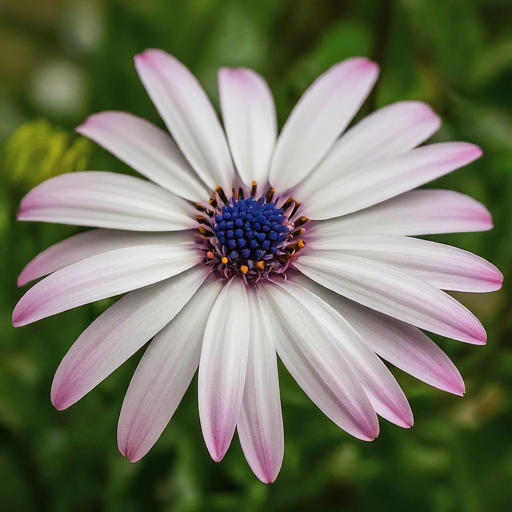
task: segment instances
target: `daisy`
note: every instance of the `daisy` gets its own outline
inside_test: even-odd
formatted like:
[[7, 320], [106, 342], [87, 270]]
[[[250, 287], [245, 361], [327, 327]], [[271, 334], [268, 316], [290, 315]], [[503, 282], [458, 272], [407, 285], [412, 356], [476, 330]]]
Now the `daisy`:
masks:
[[220, 102], [225, 133], [201, 85], [183, 64], [160, 50], [148, 50], [134, 58], [138, 74], [171, 135], [142, 119], [123, 112], [105, 112], [91, 116], [76, 131], [101, 145], [149, 180], [103, 171], [75, 172], [50, 179], [29, 192], [20, 205], [19, 219], [99, 228], [72, 237], [47, 249], [30, 262], [20, 275], [19, 285], [47, 275], [24, 295], [14, 310], [13, 325], [21, 326], [80, 305], [126, 293], [84, 331], [58, 366], [50, 396], [55, 407], [62, 411], [84, 396], [151, 339], [129, 386], [120, 415], [118, 430], [119, 451], [133, 462], [141, 459], [154, 445], [174, 413], [197, 369], [200, 422], [208, 451], [216, 462], [224, 457], [236, 429], [251, 470], [264, 482], [274, 481], [280, 469], [284, 450], [277, 356], [311, 400], [337, 425], [360, 440], [372, 441], [379, 433], [378, 415], [406, 429], [414, 423], [410, 405], [381, 358], [433, 386], [462, 396], [464, 381], [450, 359], [420, 329], [468, 343], [485, 344], [486, 332], [478, 320], [444, 290], [484, 292], [500, 289], [502, 276], [494, 266], [470, 252], [412, 237], [438, 233], [482, 231], [492, 228], [491, 216], [484, 206], [463, 194], [441, 190], [412, 190], [479, 158], [481, 149], [466, 142], [437, 143], [416, 148], [438, 130], [441, 121], [427, 105], [414, 101], [399, 102], [380, 109], [344, 132], [377, 80], [378, 66], [364, 58], [345, 59], [318, 78], [302, 96], [277, 138], [276, 114], [271, 92], [264, 79], [249, 69], [221, 69], [219, 73]]

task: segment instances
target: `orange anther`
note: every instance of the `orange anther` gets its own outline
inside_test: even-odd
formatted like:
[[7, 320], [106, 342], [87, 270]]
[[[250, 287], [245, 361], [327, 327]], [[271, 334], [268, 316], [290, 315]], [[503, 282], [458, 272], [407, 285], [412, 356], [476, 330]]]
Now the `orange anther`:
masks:
[[212, 259], [214, 256], [213, 252], [209, 251], [207, 253], [207, 258]]
[[222, 261], [223, 264], [227, 264], [228, 262], [228, 258], [226, 257], [222, 257], [221, 261]]
[[305, 245], [305, 244], [301, 238], [300, 240], [299, 238], [298, 243], [299, 248], [303, 248]]
[[246, 274], [248, 271], [249, 270], [247, 266], [243, 265], [240, 268], [243, 273]]
[[256, 265], [256, 266], [262, 270], [264, 269], [264, 262], [262, 261], [258, 261]]

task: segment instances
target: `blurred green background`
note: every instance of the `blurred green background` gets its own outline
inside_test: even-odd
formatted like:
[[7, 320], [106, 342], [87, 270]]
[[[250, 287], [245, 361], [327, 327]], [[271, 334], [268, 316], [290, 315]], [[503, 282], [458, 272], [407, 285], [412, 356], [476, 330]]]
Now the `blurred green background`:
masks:
[[433, 184], [467, 193], [486, 203], [493, 215], [496, 229], [486, 233], [440, 236], [434, 239], [469, 249], [497, 264], [507, 277], [512, 267], [512, 13], [510, 0], [0, 0], [0, 511], [109, 511], [289, 511], [500, 512], [512, 509], [512, 360], [511, 287], [506, 279], [504, 289], [494, 294], [457, 296], [484, 322], [490, 336], [486, 348], [436, 338], [460, 368], [468, 388], [464, 399], [445, 394], [393, 369], [415, 411], [416, 425], [408, 431], [381, 421], [381, 436], [371, 444], [355, 440], [336, 427], [318, 411], [286, 373], [281, 371], [286, 443], [284, 465], [276, 483], [267, 486], [258, 481], [247, 466], [236, 437], [225, 459], [217, 465], [209, 458], [200, 433], [195, 380], [162, 438], [142, 461], [131, 465], [116, 449], [116, 424], [123, 396], [140, 355], [134, 357], [85, 398], [65, 412], [54, 411], [49, 399], [52, 376], [62, 357], [80, 333], [110, 302], [89, 305], [17, 330], [11, 327], [11, 311], [23, 291], [16, 288], [16, 277], [27, 262], [47, 246], [77, 232], [79, 228], [14, 222], [18, 202], [30, 188], [53, 174], [86, 168], [132, 172], [105, 152], [72, 132], [88, 114], [107, 109], [126, 110], [163, 126], [135, 73], [132, 56], [148, 47], [159, 47], [175, 55], [196, 73], [217, 107], [216, 70], [220, 65], [253, 67], [267, 79], [275, 96], [281, 126], [299, 96], [316, 76], [338, 61], [355, 54], [371, 57], [381, 65], [381, 78], [360, 115], [397, 100], [420, 99], [430, 103], [445, 121], [435, 140], [466, 140], [480, 145], [486, 154], [474, 164]]

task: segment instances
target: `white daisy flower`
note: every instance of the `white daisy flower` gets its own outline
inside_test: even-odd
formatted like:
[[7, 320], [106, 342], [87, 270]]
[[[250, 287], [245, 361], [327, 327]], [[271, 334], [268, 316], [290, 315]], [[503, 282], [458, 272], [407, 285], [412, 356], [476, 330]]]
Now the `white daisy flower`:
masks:
[[486, 334], [478, 319], [443, 290], [485, 292], [499, 289], [503, 278], [494, 266], [469, 252], [410, 236], [440, 233], [482, 231], [493, 227], [486, 207], [465, 195], [447, 190], [411, 190], [471, 162], [481, 155], [479, 147], [463, 142], [438, 143], [416, 148], [440, 128], [440, 120], [426, 104], [414, 101], [399, 102], [380, 109], [345, 132], [378, 77], [378, 66], [364, 58], [351, 58], [332, 67], [312, 84], [293, 110], [278, 138], [274, 103], [268, 84], [249, 69], [220, 69], [219, 84], [224, 131], [205, 92], [188, 69], [169, 54], [150, 49], [134, 59], [139, 76], [172, 136], [142, 119], [123, 112], [106, 112], [91, 116], [76, 130], [104, 147], [149, 180], [101, 171], [78, 172], [55, 177], [34, 188], [21, 202], [20, 220], [52, 222], [99, 228], [72, 237], [47, 249], [26, 266], [19, 279], [19, 285], [47, 275], [24, 295], [14, 310], [13, 325], [21, 326], [80, 305], [126, 293], [86, 329], [67, 353], [56, 373], [50, 398], [57, 409], [66, 409], [90, 391], [151, 339], [133, 377], [121, 410], [118, 432], [119, 449], [132, 461], [140, 460], [154, 445], [174, 413], [197, 369], [200, 420], [207, 448], [215, 462], [223, 459], [236, 429], [249, 466], [264, 483], [275, 480], [282, 464], [284, 443], [276, 353], [305, 393], [334, 423], [358, 439], [371, 441], [379, 434], [378, 415], [406, 429], [413, 424], [413, 415], [403, 392], [381, 358], [435, 387], [462, 396], [464, 381], [451, 361], [420, 329], [468, 343], [485, 344]]

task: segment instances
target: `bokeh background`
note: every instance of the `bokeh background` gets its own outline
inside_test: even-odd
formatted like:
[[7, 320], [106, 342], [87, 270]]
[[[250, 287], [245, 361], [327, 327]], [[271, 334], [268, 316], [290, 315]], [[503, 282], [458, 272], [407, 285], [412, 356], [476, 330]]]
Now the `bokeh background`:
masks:
[[434, 140], [468, 140], [484, 148], [484, 158], [432, 184], [468, 193], [486, 204], [494, 215], [495, 229], [486, 233], [440, 236], [434, 238], [475, 252], [499, 266], [507, 278], [512, 272], [512, 1], [503, 0], [0, 0], [0, 510], [21, 512], [258, 511], [288, 511], [501, 512], [512, 509], [512, 290], [506, 278], [503, 290], [492, 294], [458, 296], [484, 323], [490, 336], [486, 348], [435, 338], [459, 366], [468, 387], [464, 399], [431, 388], [399, 371], [393, 371], [410, 399], [417, 424], [407, 431], [382, 421], [380, 438], [369, 444], [354, 439], [325, 419], [284, 370], [280, 372], [287, 447], [282, 471], [274, 485], [259, 483], [245, 462], [236, 436], [225, 459], [217, 465], [209, 458], [199, 429], [195, 380], [161, 439], [142, 461], [131, 465], [116, 449], [116, 424], [123, 397], [140, 353], [77, 404], [62, 413], [53, 409], [49, 397], [52, 376], [62, 357], [82, 330], [112, 302], [102, 301], [17, 330], [11, 327], [11, 311], [23, 292], [16, 287], [16, 277], [27, 262], [47, 246], [77, 232], [79, 228], [15, 222], [18, 201], [32, 187], [52, 175], [75, 170], [92, 169], [132, 172], [105, 152], [72, 132], [88, 114], [107, 109], [127, 110], [163, 126], [135, 73], [133, 55], [149, 47], [162, 48], [178, 57], [198, 76], [217, 107], [216, 69], [222, 65], [252, 67], [266, 77], [274, 93], [281, 126], [299, 96], [318, 74], [347, 56], [370, 56], [381, 65], [381, 78], [360, 115], [400, 99], [426, 100], [445, 120]]

